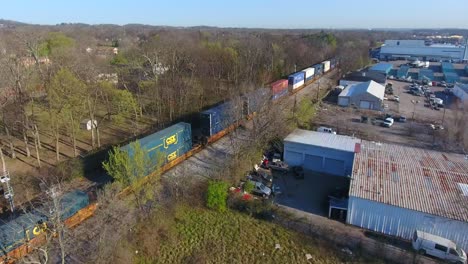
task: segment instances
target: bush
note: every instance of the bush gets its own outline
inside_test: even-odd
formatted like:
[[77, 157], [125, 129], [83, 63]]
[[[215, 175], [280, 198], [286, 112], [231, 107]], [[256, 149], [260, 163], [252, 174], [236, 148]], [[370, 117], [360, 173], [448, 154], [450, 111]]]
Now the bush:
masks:
[[207, 190], [207, 206], [208, 208], [216, 210], [222, 212], [226, 211], [227, 207], [228, 187], [228, 186], [225, 182], [213, 180], [209, 182]]
[[244, 191], [248, 193], [251, 193], [254, 188], [254, 184], [250, 181], [249, 181], [245, 182], [245, 183], [243, 187]]

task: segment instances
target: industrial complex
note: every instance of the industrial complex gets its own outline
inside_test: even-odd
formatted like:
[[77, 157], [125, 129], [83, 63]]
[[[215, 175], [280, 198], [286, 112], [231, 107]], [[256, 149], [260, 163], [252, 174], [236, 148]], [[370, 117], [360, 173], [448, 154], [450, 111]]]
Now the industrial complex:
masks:
[[415, 230], [419, 230], [444, 237], [455, 242], [463, 249], [468, 250], [468, 157], [464, 155], [440, 152], [393, 144], [366, 141], [353, 137], [302, 130], [296, 130], [285, 139], [284, 159], [291, 164], [303, 166], [306, 170], [314, 170], [322, 173], [324, 177], [346, 177], [350, 179], [348, 196], [340, 201], [330, 200], [330, 212], [336, 210], [346, 213], [346, 223], [374, 231], [410, 240]]
[[468, 45], [433, 44], [424, 40], [386, 40], [380, 51], [380, 60], [390, 60], [414, 58], [425, 61], [442, 61], [447, 60], [457, 62], [468, 61]]

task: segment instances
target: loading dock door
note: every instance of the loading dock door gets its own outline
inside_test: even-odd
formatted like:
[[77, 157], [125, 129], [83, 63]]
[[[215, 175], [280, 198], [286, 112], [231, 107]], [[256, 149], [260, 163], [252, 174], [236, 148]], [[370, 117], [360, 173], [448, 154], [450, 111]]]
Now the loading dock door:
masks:
[[360, 108], [363, 109], [370, 109], [371, 107], [371, 102], [367, 101], [360, 101]]
[[285, 158], [285, 162], [291, 166], [301, 166], [302, 164], [303, 154], [301, 153], [291, 151], [287, 151], [286, 150], [284, 160]]
[[340, 160], [333, 159], [329, 158], [325, 158], [324, 165], [324, 171], [329, 174], [340, 176], [345, 176], [345, 165], [344, 161]]
[[308, 170], [321, 172], [323, 169], [323, 157], [314, 155], [308, 155], [306, 154], [304, 159], [304, 163], [303, 167]]

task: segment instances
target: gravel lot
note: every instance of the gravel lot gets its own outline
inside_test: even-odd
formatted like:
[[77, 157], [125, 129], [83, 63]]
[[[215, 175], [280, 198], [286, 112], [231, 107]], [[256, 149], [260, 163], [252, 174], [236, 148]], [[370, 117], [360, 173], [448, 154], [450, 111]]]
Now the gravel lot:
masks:
[[[387, 100], [383, 102], [389, 106], [384, 112], [347, 108], [337, 106], [337, 95], [329, 95], [319, 111], [316, 121], [316, 126], [327, 126], [336, 129], [339, 134], [352, 135], [368, 140], [402, 144], [417, 147], [449, 151], [461, 152], [462, 148], [460, 144], [460, 139], [456, 139], [453, 135], [456, 131], [454, 124], [458, 121], [458, 126], [465, 125], [465, 129], [457, 127], [465, 136], [465, 142], [468, 137], [468, 129], [466, 128], [468, 115], [459, 110], [454, 110], [456, 99], [453, 95], [448, 95], [444, 93], [444, 88], [440, 87], [431, 87], [431, 90], [435, 93], [436, 97], [443, 99], [446, 107], [439, 110], [433, 110], [426, 106], [426, 97], [422, 96], [415, 96], [408, 93], [410, 83], [402, 82], [391, 80], [394, 88], [394, 95], [400, 96], [400, 103]], [[395, 116], [404, 116], [408, 119], [406, 123], [395, 122], [391, 128], [387, 128], [376, 125], [360, 123], [361, 116], [367, 116], [370, 118], [382, 118], [386, 112]], [[439, 130], [435, 131], [431, 129], [431, 124], [443, 124], [444, 130]], [[392, 95], [388, 95], [387, 98], [392, 98]]]

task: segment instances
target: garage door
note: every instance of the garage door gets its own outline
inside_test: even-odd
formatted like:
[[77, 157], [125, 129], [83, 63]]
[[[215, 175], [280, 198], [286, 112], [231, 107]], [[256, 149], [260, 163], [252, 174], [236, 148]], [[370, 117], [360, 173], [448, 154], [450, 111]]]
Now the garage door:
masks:
[[284, 156], [285, 162], [291, 166], [298, 166], [302, 165], [302, 157], [303, 157], [302, 153], [295, 152], [291, 151], [286, 151]]
[[372, 102], [366, 101], [360, 101], [360, 108], [365, 109], [370, 109], [371, 103]]
[[349, 98], [347, 97], [339, 97], [338, 104], [338, 105], [343, 106], [348, 106], [349, 104]]
[[313, 171], [322, 171], [323, 169], [323, 157], [314, 155], [307, 155], [306, 153], [304, 160], [304, 166], [303, 164], [304, 169], [310, 170]]
[[335, 159], [325, 158], [324, 167], [325, 167], [324, 170], [325, 172], [333, 175], [341, 176], [345, 176], [345, 165], [344, 161]]

